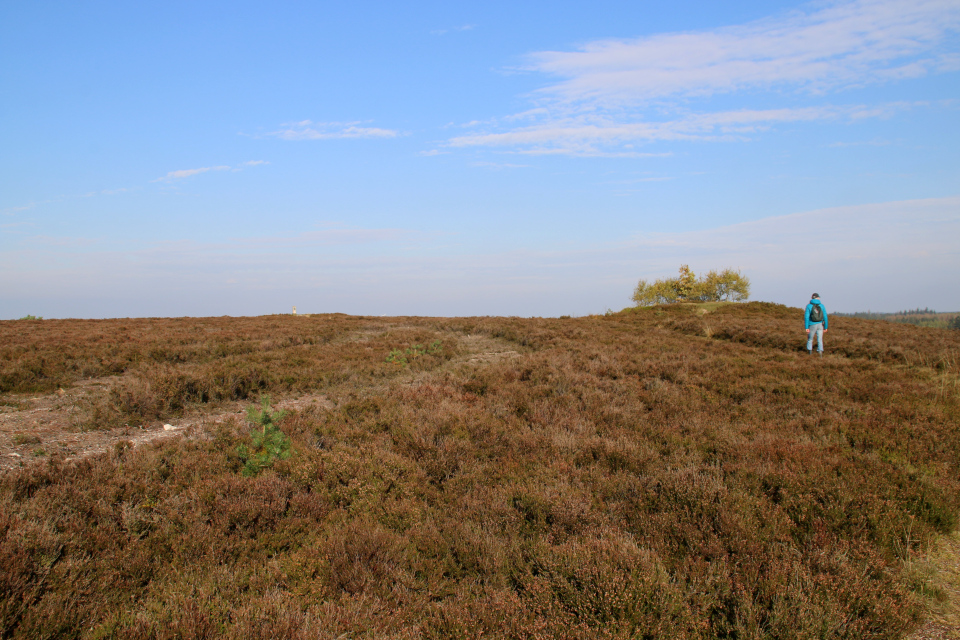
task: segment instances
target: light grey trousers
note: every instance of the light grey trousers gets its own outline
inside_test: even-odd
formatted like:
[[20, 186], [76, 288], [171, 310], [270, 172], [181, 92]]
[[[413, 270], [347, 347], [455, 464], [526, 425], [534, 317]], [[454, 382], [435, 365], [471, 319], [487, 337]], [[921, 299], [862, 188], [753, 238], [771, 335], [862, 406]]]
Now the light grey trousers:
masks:
[[818, 347], [818, 351], [822, 353], [823, 351], [823, 322], [819, 323], [810, 324], [807, 343], [807, 350], [811, 352], [814, 336], [816, 336]]

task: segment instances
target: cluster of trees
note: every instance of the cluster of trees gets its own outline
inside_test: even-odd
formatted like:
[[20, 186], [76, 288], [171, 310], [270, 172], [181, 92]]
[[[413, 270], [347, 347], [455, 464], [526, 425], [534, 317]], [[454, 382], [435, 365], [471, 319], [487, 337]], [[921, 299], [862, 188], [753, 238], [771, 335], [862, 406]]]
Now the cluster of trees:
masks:
[[687, 265], [681, 265], [678, 277], [658, 280], [650, 283], [645, 280], [640, 280], [631, 299], [639, 306], [645, 306], [670, 303], [682, 301], [693, 302], [724, 301], [742, 301], [748, 299], [750, 287], [749, 279], [740, 273], [729, 268], [719, 272], [712, 270], [699, 278]]

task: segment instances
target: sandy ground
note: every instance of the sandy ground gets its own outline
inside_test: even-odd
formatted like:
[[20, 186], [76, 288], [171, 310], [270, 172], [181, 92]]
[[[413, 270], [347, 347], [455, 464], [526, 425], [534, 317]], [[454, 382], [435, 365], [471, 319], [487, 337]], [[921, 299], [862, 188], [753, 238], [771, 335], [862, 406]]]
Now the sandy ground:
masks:
[[[251, 401], [222, 403], [215, 407], [200, 407], [188, 412], [180, 419], [132, 424], [119, 429], [105, 430], [82, 430], [80, 425], [85, 404], [93, 397], [108, 393], [110, 388], [125, 381], [122, 376], [82, 380], [72, 386], [47, 395], [31, 395], [11, 394], [0, 397], [0, 470], [19, 468], [57, 455], [66, 461], [110, 451], [120, 442], [127, 442], [135, 447], [154, 440], [177, 437], [204, 437], [212, 426], [233, 417], [242, 417]], [[470, 366], [475, 367], [520, 355], [509, 342], [478, 335], [457, 336], [461, 354], [444, 367]], [[292, 410], [317, 405], [329, 409], [335, 408], [333, 403], [323, 394], [307, 394], [294, 397], [278, 398], [272, 404], [273, 408]], [[356, 332], [347, 339], [360, 342], [381, 332], [369, 329]]]
[[[103, 430], [81, 430], [80, 422], [84, 401], [94, 394], [106, 393], [111, 386], [120, 383], [121, 377], [89, 380], [49, 395], [14, 395], [0, 396], [0, 470], [17, 468], [42, 461], [55, 454], [66, 461], [110, 451], [120, 442], [125, 442], [134, 447], [156, 440], [178, 437], [204, 437], [212, 426], [234, 417], [241, 418], [251, 401], [223, 403], [212, 409], [190, 411], [180, 419], [132, 424], [119, 429]], [[331, 410], [333, 404], [323, 395], [305, 395], [293, 398], [281, 399], [271, 405], [275, 408], [291, 410], [314, 404]]]
[[16, 468], [55, 455], [68, 459], [107, 451], [120, 441], [138, 438], [143, 442], [156, 437], [171, 437], [177, 434], [173, 431], [164, 430], [162, 422], [152, 425], [132, 425], [121, 430], [103, 431], [81, 431], [80, 424], [84, 401], [107, 390], [121, 381], [121, 376], [86, 380], [50, 395], [0, 395], [0, 469]]

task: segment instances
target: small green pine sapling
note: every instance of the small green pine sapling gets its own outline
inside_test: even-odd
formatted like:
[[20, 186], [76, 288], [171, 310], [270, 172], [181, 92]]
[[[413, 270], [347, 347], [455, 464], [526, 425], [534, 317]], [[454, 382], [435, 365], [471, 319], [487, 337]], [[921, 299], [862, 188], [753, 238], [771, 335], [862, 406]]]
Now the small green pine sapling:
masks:
[[428, 347], [418, 344], [413, 345], [405, 350], [393, 349], [386, 358], [385, 361], [404, 368], [408, 366], [410, 360], [415, 360], [424, 355], [430, 355], [439, 356], [443, 354], [442, 343], [440, 340], [435, 340]]
[[264, 469], [270, 467], [278, 459], [286, 459], [290, 457], [290, 439], [279, 429], [278, 424], [286, 415], [286, 411], [275, 411], [270, 408], [268, 395], [262, 395], [260, 399], [261, 404], [259, 408], [255, 405], [248, 407], [247, 418], [255, 427], [251, 432], [251, 448], [241, 444], [237, 450], [239, 456], [244, 461], [243, 474], [249, 477], [256, 476]]
[[398, 365], [396, 366], [406, 367], [408, 363], [407, 359], [403, 351], [397, 349], [393, 349], [386, 358], [386, 362]]

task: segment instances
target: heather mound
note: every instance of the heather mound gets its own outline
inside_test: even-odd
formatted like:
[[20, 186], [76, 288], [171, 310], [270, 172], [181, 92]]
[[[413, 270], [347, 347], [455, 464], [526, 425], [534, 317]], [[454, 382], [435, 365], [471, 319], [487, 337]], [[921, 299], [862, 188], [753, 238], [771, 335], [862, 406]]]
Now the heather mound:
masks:
[[235, 413], [205, 434], [116, 449], [68, 463], [54, 455], [0, 477], [0, 623], [5, 637], [352, 638], [902, 638], [918, 624], [936, 590], [915, 561], [934, 539], [955, 529], [960, 500], [959, 332], [832, 317], [825, 359], [806, 355], [799, 310], [756, 303], [711, 307], [680, 305], [574, 319], [289, 317], [94, 321], [21, 321], [0, 323], [0, 389], [8, 394], [70, 388], [93, 376], [116, 375], [115, 383], [85, 398], [76, 429], [93, 429], [221, 411], [231, 403], [322, 393], [326, 402], [297, 404], [279, 425], [290, 441], [289, 456], [252, 478], [243, 474], [242, 446], [251, 446], [250, 427]]

